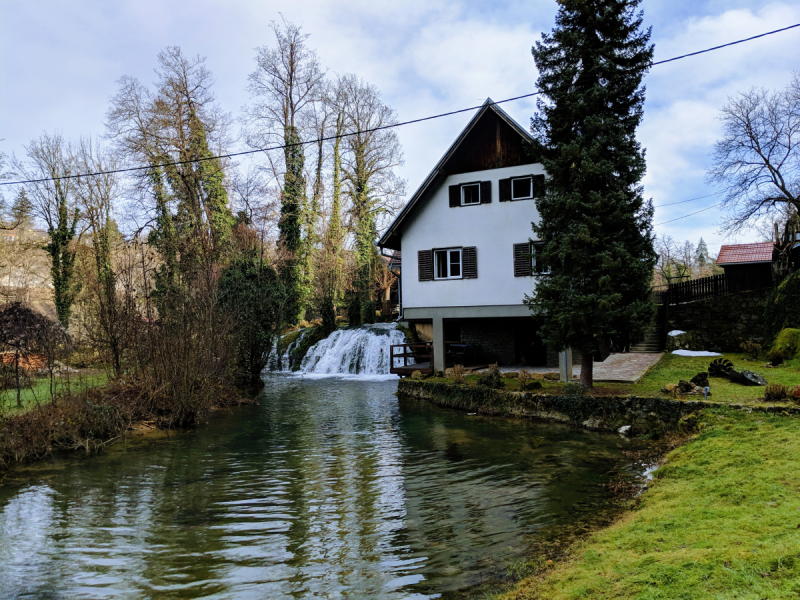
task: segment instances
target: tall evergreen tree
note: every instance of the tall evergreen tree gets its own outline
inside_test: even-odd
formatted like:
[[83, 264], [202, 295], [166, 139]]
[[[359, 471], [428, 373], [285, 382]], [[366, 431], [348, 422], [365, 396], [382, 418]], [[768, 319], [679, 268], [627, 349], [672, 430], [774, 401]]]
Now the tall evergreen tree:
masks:
[[539, 73], [538, 86], [547, 101], [540, 101], [532, 125], [536, 149], [549, 176], [546, 195], [536, 201], [541, 220], [532, 227], [543, 244], [540, 256], [551, 268], [551, 274], [539, 279], [533, 296], [526, 299], [532, 310], [544, 312], [543, 339], [556, 349], [571, 347], [582, 352], [581, 382], [591, 388], [593, 381], [592, 358], [599, 345], [611, 340], [623, 348], [640, 337], [654, 315], [649, 289], [656, 258], [652, 236], [652, 203], [643, 199], [641, 181], [646, 169], [644, 153], [634, 134], [642, 118], [645, 91], [640, 82], [652, 61], [653, 47], [649, 44], [650, 30], [642, 30], [642, 13], [637, 11], [640, 0], [561, 0], [554, 31], [544, 35], [532, 51]]
[[18, 193], [10, 209], [9, 213], [12, 223], [19, 224], [18, 226], [22, 228], [27, 228], [31, 227], [33, 220], [33, 213], [34, 207], [27, 194], [24, 188]]

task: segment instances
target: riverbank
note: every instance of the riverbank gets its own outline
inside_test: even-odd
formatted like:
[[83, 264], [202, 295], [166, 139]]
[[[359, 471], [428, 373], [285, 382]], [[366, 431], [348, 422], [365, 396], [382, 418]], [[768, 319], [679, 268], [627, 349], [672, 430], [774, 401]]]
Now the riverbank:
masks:
[[694, 432], [687, 442], [666, 455], [654, 479], [632, 509], [615, 522], [564, 550], [538, 553], [516, 571], [530, 574], [501, 596], [502, 600], [589, 598], [782, 598], [800, 594], [800, 478], [795, 461], [800, 452], [800, 410], [797, 406], [716, 402], [687, 402], [668, 398], [581, 396], [571, 397], [515, 392], [426, 380], [401, 382], [399, 392], [440, 405], [480, 413], [560, 421], [591, 429], [613, 429], [626, 418], [632, 421], [638, 416], [650, 426], [648, 433], [658, 434], [677, 429]]
[[24, 411], [5, 415], [0, 421], [0, 475], [16, 464], [41, 460], [59, 452], [71, 452], [78, 451], [90, 454], [98, 452], [134, 428], [157, 429], [186, 428], [211, 414], [213, 409], [248, 402], [234, 389], [220, 388], [215, 400], [209, 405], [191, 406], [188, 401], [179, 403], [172, 402], [132, 382], [117, 381], [55, 396], [49, 402], [36, 404]]
[[794, 598], [800, 591], [800, 476], [796, 462], [800, 449], [800, 418], [718, 408], [703, 410], [700, 416], [700, 433], [686, 444], [671, 452], [637, 507], [614, 524], [570, 548], [560, 561], [533, 559], [528, 566], [535, 573], [501, 596], [502, 600], [589, 598]]

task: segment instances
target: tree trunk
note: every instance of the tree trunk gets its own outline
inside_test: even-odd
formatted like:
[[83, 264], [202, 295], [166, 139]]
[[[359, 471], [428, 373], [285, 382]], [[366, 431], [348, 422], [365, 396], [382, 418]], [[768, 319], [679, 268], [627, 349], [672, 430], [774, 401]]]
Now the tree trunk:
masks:
[[581, 368], [580, 383], [588, 388], [593, 388], [593, 353], [590, 351], [582, 351], [581, 362]]
[[17, 349], [15, 353], [15, 374], [17, 393], [17, 407], [21, 408], [22, 404], [21, 403], [20, 376], [19, 378], [19, 350]]

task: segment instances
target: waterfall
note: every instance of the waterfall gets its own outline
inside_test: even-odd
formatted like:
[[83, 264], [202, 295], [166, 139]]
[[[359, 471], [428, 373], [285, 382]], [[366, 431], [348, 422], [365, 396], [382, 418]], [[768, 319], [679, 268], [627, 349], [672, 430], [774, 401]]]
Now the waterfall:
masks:
[[[299, 334], [285, 349], [283, 354], [279, 356], [278, 345], [278, 339], [276, 338], [273, 344], [273, 348], [267, 364], [266, 371], [291, 372], [292, 368], [290, 354], [295, 347], [304, 337], [309, 330], [302, 330]], [[282, 339], [286, 336], [281, 336]]]
[[311, 347], [301, 363], [300, 372], [311, 374], [344, 375], [389, 375], [389, 367], [390, 345], [406, 343], [404, 332], [399, 331], [394, 323], [379, 323], [355, 328], [338, 330]]

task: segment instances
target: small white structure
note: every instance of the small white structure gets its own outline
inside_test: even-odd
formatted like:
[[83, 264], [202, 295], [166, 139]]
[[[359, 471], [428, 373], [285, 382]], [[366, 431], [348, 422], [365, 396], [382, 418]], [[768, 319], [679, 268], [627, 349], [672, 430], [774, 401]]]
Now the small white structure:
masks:
[[544, 169], [530, 154], [531, 135], [488, 98], [482, 107], [448, 150], [379, 241], [379, 247], [402, 251], [401, 292], [401, 319], [432, 332], [435, 370], [444, 370], [446, 343], [464, 348], [479, 348], [488, 361], [503, 364], [545, 365], [559, 360], [553, 352], [551, 357], [536, 333], [538, 326], [523, 300], [535, 289], [537, 276], [547, 268], [536, 260], [536, 244], [531, 224], [539, 219], [535, 199], [543, 191]]

